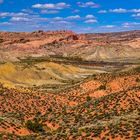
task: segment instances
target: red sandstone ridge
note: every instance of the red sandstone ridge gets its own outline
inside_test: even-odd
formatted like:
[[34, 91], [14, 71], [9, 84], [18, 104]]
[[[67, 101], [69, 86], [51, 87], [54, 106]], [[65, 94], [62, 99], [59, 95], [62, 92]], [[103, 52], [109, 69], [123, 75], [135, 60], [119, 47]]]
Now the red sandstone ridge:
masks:
[[50, 39], [52, 35], [54, 39], [54, 40], [58, 38], [62, 38], [70, 36], [75, 34], [74, 32], [70, 31], [50, 31], [46, 32], [39, 30], [40, 31], [30, 32], [32, 33], [28, 32], [19, 32], [21, 33], [17, 32], [0, 32], [0, 42], [2, 45], [6, 45], [18, 43], [20, 44], [29, 42], [37, 40], [49, 40], [49, 37]]
[[1, 60], [17, 60], [17, 57], [23, 57], [35, 55], [38, 56], [47, 55], [45, 56], [54, 55], [62, 55], [62, 56], [66, 55], [72, 57], [78, 57], [83, 59], [84, 60], [101, 60], [123, 58], [133, 58], [137, 57], [137, 59], [140, 55], [140, 31], [123, 32], [117, 33], [110, 33], [88, 34], [77, 34], [71, 31], [50, 31], [44, 32], [46, 31], [38, 30], [40, 31], [30, 32], [0, 32], [0, 56]]

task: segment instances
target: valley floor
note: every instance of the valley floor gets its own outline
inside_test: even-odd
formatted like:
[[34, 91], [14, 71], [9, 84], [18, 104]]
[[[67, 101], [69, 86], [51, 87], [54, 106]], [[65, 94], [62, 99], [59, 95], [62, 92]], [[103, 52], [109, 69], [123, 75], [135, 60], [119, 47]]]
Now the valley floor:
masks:
[[[34, 61], [23, 63], [5, 63], [0, 65], [0, 83], [1, 81], [0, 90], [0, 139], [4, 140], [8, 139], [9, 140], [62, 140], [80, 140], [84, 139], [105, 140], [139, 140], [140, 138], [140, 68], [139, 64], [131, 65], [130, 64], [120, 65], [117, 68], [115, 67], [105, 65], [100, 67], [85, 66], [71, 64], [67, 64], [55, 62], [42, 62], [34, 63]], [[47, 80], [50, 84], [47, 84]]]

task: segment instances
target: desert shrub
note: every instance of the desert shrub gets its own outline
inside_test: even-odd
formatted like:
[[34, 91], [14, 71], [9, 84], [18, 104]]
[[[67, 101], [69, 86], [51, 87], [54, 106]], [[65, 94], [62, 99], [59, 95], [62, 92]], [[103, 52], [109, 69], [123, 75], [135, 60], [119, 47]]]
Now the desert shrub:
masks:
[[136, 73], [137, 72], [140, 72], [140, 66], [139, 66], [135, 68]]
[[17, 43], [25, 43], [31, 41], [28, 39], [20, 38], [22, 39], [17, 40]]
[[136, 78], [136, 82], [140, 82], [140, 79], [138, 78]]
[[81, 114], [79, 114], [75, 116], [75, 123], [80, 121], [82, 118]]
[[89, 100], [90, 102], [92, 98], [89, 96], [86, 97], [87, 103]]
[[140, 108], [136, 109], [138, 110], [138, 115], [140, 115]]
[[51, 112], [52, 112], [52, 108], [48, 108], [48, 111]]
[[3, 43], [3, 39], [0, 39], [0, 43]]
[[78, 133], [78, 129], [74, 127], [70, 129], [70, 133]]
[[30, 130], [36, 133], [38, 132], [42, 132], [43, 130], [43, 125], [41, 123], [37, 122], [33, 122], [30, 120], [29, 119], [26, 123], [26, 127]]
[[102, 85], [98, 88], [101, 90], [106, 90], [106, 85]]

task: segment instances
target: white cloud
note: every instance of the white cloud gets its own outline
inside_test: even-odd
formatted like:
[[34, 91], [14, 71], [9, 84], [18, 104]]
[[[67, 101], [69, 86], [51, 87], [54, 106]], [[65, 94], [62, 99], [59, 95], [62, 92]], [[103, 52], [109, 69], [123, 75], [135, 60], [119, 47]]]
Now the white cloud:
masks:
[[114, 25], [107, 25], [103, 26], [100, 27], [104, 28], [114, 28], [116, 26]]
[[129, 28], [130, 26], [130, 24], [128, 23], [124, 23], [122, 24], [124, 28]]
[[130, 10], [130, 12], [139, 13], [140, 13], [140, 9], [134, 9]]
[[35, 12], [30, 9], [23, 9], [20, 11], [26, 13], [31, 14], [35, 14]]
[[69, 16], [65, 19], [73, 20], [82, 18], [78, 15], [74, 15], [76, 16]]
[[94, 18], [97, 18], [93, 15], [87, 15], [84, 17], [79, 16], [81, 15], [73, 15], [75, 16], [62, 17], [58, 17], [50, 18], [50, 20], [60, 21], [63, 20], [70, 21], [83, 20], [87, 20], [84, 22], [91, 22], [89, 23], [93, 22], [91, 23], [96, 22], [98, 21]]
[[49, 23], [56, 24], [72, 24], [70, 22], [63, 20], [59, 21], [52, 21]]
[[140, 26], [140, 23], [136, 22], [126, 22], [122, 24], [122, 27], [127, 28], [131, 28], [129, 27], [133, 28], [132, 27]]
[[77, 2], [78, 6], [84, 8], [88, 8], [86, 7], [93, 8], [98, 8], [99, 6], [99, 5], [91, 1], [87, 2], [83, 3], [85, 2]]
[[3, 25], [7, 26], [12, 24], [9, 22], [1, 22], [0, 24], [1, 26]]
[[52, 19], [58, 21], [63, 20], [63, 18], [61, 17], [56, 17]]
[[64, 9], [70, 7], [70, 5], [63, 2], [59, 3], [55, 3], [57, 4], [50, 3], [44, 4], [38, 4], [32, 5], [32, 8], [43, 9], [48, 9], [59, 10]]
[[98, 13], [109, 13], [107, 12], [114, 13], [140, 13], [140, 9], [128, 9], [120, 8], [116, 8], [116, 9], [102, 10], [98, 11]]
[[119, 9], [110, 9], [109, 12], [114, 13], [124, 13], [129, 12], [127, 10], [122, 8], [117, 8]]
[[86, 15], [86, 17], [84, 18], [91, 19], [96, 17], [93, 15]]
[[140, 18], [140, 13], [136, 13], [138, 14], [133, 14], [132, 17]]
[[43, 18], [39, 16], [34, 16], [30, 15], [30, 16], [25, 17], [19, 16], [21, 17], [14, 17], [14, 16], [10, 18], [10, 21], [13, 22], [18, 22], [16, 23], [20, 22], [33, 23], [33, 22], [36, 23], [47, 22], [50, 20], [47, 18]]
[[59, 21], [59, 23], [66, 24], [70, 24], [70, 22], [66, 21]]
[[29, 14], [25, 13], [11, 13], [12, 16], [18, 16], [16, 17], [21, 16], [27, 16]]
[[60, 12], [57, 10], [41, 10], [41, 13], [44, 14], [55, 14]]
[[6, 17], [10, 14], [7, 12], [2, 12], [1, 14], [0, 12], [0, 17]]
[[13, 16], [17, 17], [22, 16], [27, 16], [29, 14], [25, 13], [21, 13], [23, 12], [17, 13], [10, 12], [12, 13], [8, 12], [1, 12], [0, 15], [0, 17], [9, 17]]
[[48, 22], [50, 20], [48, 18], [36, 17], [31, 17], [32, 21], [37, 22]]
[[85, 23], [97, 23], [97, 20], [95, 19], [88, 19], [90, 20], [86, 20]]
[[101, 10], [99, 11], [97, 12], [99, 13], [107, 13], [107, 10]]
[[31, 20], [29, 18], [21, 17], [13, 17], [9, 20], [11, 21], [22, 22], [27, 22]]

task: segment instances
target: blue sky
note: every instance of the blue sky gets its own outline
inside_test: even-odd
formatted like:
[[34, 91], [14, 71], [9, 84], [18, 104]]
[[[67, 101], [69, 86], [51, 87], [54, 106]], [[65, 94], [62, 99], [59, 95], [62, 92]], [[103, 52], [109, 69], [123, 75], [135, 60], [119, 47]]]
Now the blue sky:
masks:
[[132, 30], [136, 30], [140, 29], [140, 0], [83, 0], [28, 0], [0, 0], [0, 31], [23, 31], [46, 30], [72, 30], [79, 33], [92, 32], [111, 32]]

